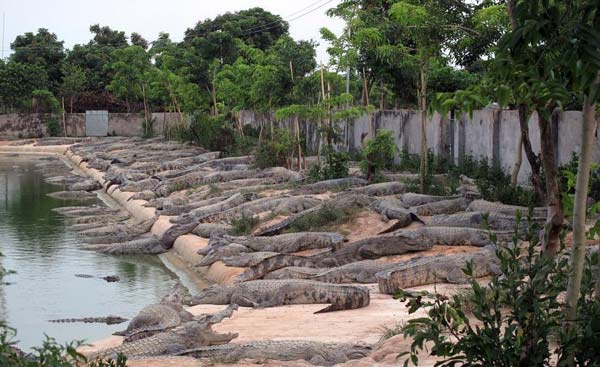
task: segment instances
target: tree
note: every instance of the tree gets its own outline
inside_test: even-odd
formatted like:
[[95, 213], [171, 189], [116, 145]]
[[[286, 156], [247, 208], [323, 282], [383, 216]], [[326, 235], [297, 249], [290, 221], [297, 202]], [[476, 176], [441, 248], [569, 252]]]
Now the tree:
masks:
[[[414, 43], [414, 57], [418, 60], [420, 77], [419, 82], [419, 107], [421, 115], [421, 144], [420, 187], [422, 192], [425, 188], [425, 179], [428, 169], [427, 121], [427, 88], [428, 76], [431, 60], [440, 55], [442, 48], [453, 35], [454, 31], [458, 25], [456, 14], [452, 14], [455, 8], [444, 2], [425, 0], [417, 0], [415, 1], [399, 1], [391, 7], [390, 12], [400, 25], [406, 29]], [[412, 48], [409, 44], [405, 48]]]
[[21, 109], [27, 106], [31, 103], [32, 91], [37, 90], [48, 89], [48, 83], [46, 71], [42, 66], [36, 65], [19, 63], [14, 61], [7, 62], [0, 62], [0, 103], [4, 108], [5, 112], [11, 109]]
[[62, 67], [63, 79], [62, 83], [60, 87], [60, 94], [64, 97], [69, 99], [70, 112], [73, 113], [73, 101], [75, 97], [85, 90], [86, 84], [86, 75], [84, 71], [80, 66], [67, 63], [64, 63]]
[[19, 35], [11, 44], [11, 49], [15, 52], [11, 55], [10, 59], [16, 62], [40, 66], [46, 71], [51, 88], [56, 91], [61, 81], [62, 77], [61, 65], [65, 56], [63, 41], [59, 41], [56, 34], [50, 32], [44, 28], [40, 28], [36, 33], [28, 32], [23, 35]]
[[213, 19], [208, 19], [197, 23], [195, 27], [186, 30], [185, 35], [184, 42], [188, 43], [192, 42], [194, 38], [205, 38], [212, 34], [220, 32], [229, 34], [231, 37], [240, 39], [247, 45], [264, 51], [271, 47], [281, 36], [288, 33], [289, 26], [287, 22], [283, 21], [281, 17], [273, 14], [258, 7], [240, 11], [233, 13], [228, 13], [218, 16]]
[[152, 131], [151, 110], [148, 102], [149, 90], [149, 73], [152, 66], [150, 62], [149, 56], [143, 48], [139, 46], [130, 46], [125, 48], [117, 49], [113, 52], [115, 61], [107, 66], [114, 72], [114, 76], [107, 89], [116, 95], [125, 99], [128, 106], [128, 112], [131, 112], [131, 106], [132, 102], [142, 101], [144, 111], [145, 129], [146, 135], [152, 135]]
[[141, 47], [144, 49], [148, 49], [149, 44], [147, 40], [142, 37], [139, 33], [133, 32], [130, 37], [131, 43], [132, 45]]
[[121, 47], [125, 47], [128, 45], [125, 33], [126, 32], [114, 30], [107, 26], [101, 27], [98, 23], [89, 27], [90, 32], [94, 34], [94, 36], [90, 44], [101, 46], [107, 46], [117, 48]]

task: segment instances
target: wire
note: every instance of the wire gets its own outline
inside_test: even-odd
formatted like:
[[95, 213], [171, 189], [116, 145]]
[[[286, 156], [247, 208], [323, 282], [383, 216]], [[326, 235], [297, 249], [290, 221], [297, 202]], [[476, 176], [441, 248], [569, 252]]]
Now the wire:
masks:
[[[269, 23], [247, 29], [240, 33], [235, 35], [237, 37], [242, 37], [263, 32], [280, 26], [283, 21], [292, 22], [302, 18], [320, 9], [326, 5], [334, 1], [335, 0], [318, 0], [301, 9], [287, 15], [279, 20]], [[54, 49], [59, 50], [63, 50], [64, 46], [37, 45], [39, 46], [27, 46], [0, 50], [1, 51], [33, 51], [50, 50]], [[102, 46], [111, 46], [115, 47], [119, 46], [123, 46], [123, 43], [110, 44], [102, 44]], [[205, 34], [195, 36], [205, 36], [209, 33], [203, 33]]]

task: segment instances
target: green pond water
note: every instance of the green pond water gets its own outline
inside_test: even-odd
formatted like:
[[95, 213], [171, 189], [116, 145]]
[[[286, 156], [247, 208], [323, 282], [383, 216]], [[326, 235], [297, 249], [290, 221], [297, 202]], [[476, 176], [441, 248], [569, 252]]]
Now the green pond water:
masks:
[[[55, 207], [86, 204], [58, 200], [45, 196], [50, 192], [64, 190], [61, 186], [51, 185], [44, 182], [42, 174], [34, 171], [35, 158], [24, 156], [9, 156], [0, 154], [0, 251], [5, 256], [0, 259], [0, 265], [16, 273], [6, 277], [7, 285], [0, 285], [0, 319], [6, 320], [10, 326], [16, 328], [20, 347], [26, 349], [41, 345], [45, 334], [54, 338], [61, 343], [74, 340], [93, 341], [125, 328], [127, 324], [114, 325], [73, 323], [67, 324], [49, 323], [49, 319], [106, 316], [111, 314], [131, 318], [145, 305], [155, 302], [163, 296], [177, 280], [176, 274], [163, 265], [159, 258], [153, 256], [115, 257], [77, 249], [81, 240], [65, 223], [65, 218], [50, 210]], [[102, 276], [119, 275], [121, 282], [109, 283], [99, 279], [78, 278], [73, 275], [80, 273]]]

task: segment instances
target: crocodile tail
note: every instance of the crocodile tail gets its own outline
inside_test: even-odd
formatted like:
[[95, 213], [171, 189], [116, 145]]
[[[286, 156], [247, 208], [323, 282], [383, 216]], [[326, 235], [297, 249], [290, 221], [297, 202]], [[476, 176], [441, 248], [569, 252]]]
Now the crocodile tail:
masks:
[[369, 290], [363, 287], [359, 288], [357, 286], [354, 291], [347, 292], [347, 296], [345, 300], [339, 300], [340, 302], [335, 302], [324, 308], [315, 312], [315, 314], [322, 313], [345, 310], [362, 308], [368, 306], [370, 302], [370, 295]]

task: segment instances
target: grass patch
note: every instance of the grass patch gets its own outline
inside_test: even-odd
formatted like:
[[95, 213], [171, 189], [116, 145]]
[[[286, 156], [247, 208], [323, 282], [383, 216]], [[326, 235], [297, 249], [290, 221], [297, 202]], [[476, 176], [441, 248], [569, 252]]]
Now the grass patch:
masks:
[[384, 341], [393, 337], [397, 335], [403, 334], [404, 323], [398, 323], [391, 327], [385, 326], [383, 326], [382, 330], [382, 334], [380, 340], [380, 342]]
[[335, 226], [341, 225], [346, 223], [353, 219], [357, 215], [360, 210], [356, 208], [346, 209], [340, 209], [332, 207], [328, 205], [324, 205], [322, 208], [299, 219], [290, 226], [288, 233], [295, 232], [320, 231], [325, 231]]
[[239, 236], [247, 235], [251, 234], [254, 228], [258, 225], [259, 221], [258, 217], [248, 216], [243, 216], [239, 219], [232, 220], [232, 234]]

